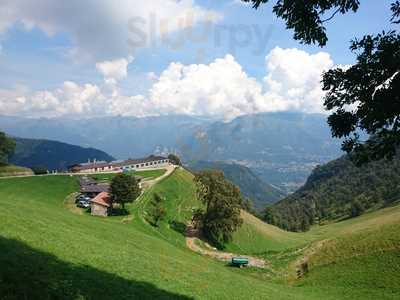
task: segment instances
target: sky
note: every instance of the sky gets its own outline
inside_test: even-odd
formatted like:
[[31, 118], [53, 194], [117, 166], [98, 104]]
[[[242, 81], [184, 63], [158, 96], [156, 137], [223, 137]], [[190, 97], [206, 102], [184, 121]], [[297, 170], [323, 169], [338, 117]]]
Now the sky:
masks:
[[238, 0], [150, 0], [146, 2], [137, 0], [73, 0], [65, 1], [43, 0], [0, 0], [0, 115], [56, 118], [60, 117], [85, 118], [104, 116], [139, 116], [181, 114], [205, 116], [227, 121], [244, 114], [278, 111], [294, 111], [310, 113], [323, 112], [323, 92], [321, 88], [321, 74], [328, 69], [339, 66], [345, 67], [355, 63], [355, 56], [348, 49], [353, 38], [390, 29], [390, 0], [362, 0], [359, 12], [338, 15], [326, 25], [329, 42], [323, 48], [313, 45], [303, 45], [293, 39], [293, 32], [285, 28], [284, 22], [272, 13], [272, 1], [257, 10]]

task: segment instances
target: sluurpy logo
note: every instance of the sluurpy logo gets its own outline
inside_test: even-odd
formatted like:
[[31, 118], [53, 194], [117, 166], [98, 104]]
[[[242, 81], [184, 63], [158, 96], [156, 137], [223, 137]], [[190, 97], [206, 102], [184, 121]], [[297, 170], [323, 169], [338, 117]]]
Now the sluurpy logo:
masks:
[[219, 24], [219, 16], [209, 13], [200, 20], [192, 13], [188, 12], [178, 17], [171, 19], [163, 18], [159, 18], [156, 13], [151, 13], [147, 17], [137, 16], [129, 19], [128, 24], [129, 37], [127, 42], [132, 52], [141, 48], [150, 48], [165, 47], [173, 51], [178, 51], [188, 47], [195, 48], [200, 58], [205, 51], [214, 48], [220, 48], [233, 55], [242, 49], [250, 49], [253, 55], [264, 55], [269, 41], [272, 35], [274, 28], [273, 24], [242, 24], [238, 23], [230, 24]]

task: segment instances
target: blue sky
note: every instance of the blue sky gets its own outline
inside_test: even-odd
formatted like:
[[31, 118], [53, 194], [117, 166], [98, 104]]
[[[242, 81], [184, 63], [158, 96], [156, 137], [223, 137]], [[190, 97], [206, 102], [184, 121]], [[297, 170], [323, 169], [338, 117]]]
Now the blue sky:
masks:
[[[348, 49], [350, 40], [368, 33], [375, 33], [392, 28], [389, 22], [391, 1], [363, 0], [357, 14], [338, 15], [326, 26], [329, 39], [326, 47], [303, 45], [292, 39], [292, 31], [285, 29], [285, 24], [272, 14], [272, 5], [268, 4], [257, 10], [233, 0], [215, 1], [208, 0], [186, 1], [186, 7], [191, 7], [195, 10], [218, 15], [209, 29], [201, 19], [191, 30], [198, 34], [207, 30], [201, 41], [194, 41], [186, 36], [182, 43], [173, 49], [158, 39], [155, 44], [130, 52], [126, 50], [128, 42], [126, 38], [135, 37], [124, 18], [126, 14], [118, 10], [116, 1], [89, 1], [80, 8], [78, 1], [72, 1], [59, 7], [49, 0], [43, 0], [35, 7], [30, 5], [32, 1], [15, 0], [15, 4], [0, 4], [6, 6], [0, 9], [7, 12], [4, 24], [0, 23], [0, 42], [2, 49], [0, 56], [0, 87], [3, 91], [3, 96], [15, 95], [29, 99], [34, 98], [33, 94], [42, 91], [48, 91], [60, 101], [61, 95], [55, 96], [56, 92], [66, 81], [75, 83], [79, 87], [89, 84], [100, 88], [103, 98], [109, 98], [108, 94], [103, 95], [105, 76], [96, 67], [96, 63], [124, 58], [128, 60], [134, 58], [127, 66], [127, 76], [121, 76], [111, 89], [118, 89], [118, 93], [125, 96], [135, 96], [140, 95], [147, 100], [150, 89], [157, 90], [161, 85], [161, 73], [169, 68], [171, 63], [179, 63], [185, 66], [193, 64], [203, 64], [208, 66], [218, 58], [223, 58], [228, 54], [232, 55], [235, 64], [240, 66], [247, 77], [258, 81], [262, 89], [268, 90], [270, 86], [264, 86], [264, 78], [269, 74], [266, 68], [266, 56], [278, 47], [282, 49], [295, 48], [312, 56], [322, 51], [329, 55], [332, 62], [327, 62], [324, 66], [341, 64], [348, 65], [354, 63], [354, 56]], [[173, 19], [180, 8], [178, 3], [173, 11], [155, 6], [156, 22], [167, 18], [172, 27], [177, 26], [179, 18]], [[142, 30], [146, 31], [150, 27], [152, 7], [149, 3], [147, 10], [140, 8], [145, 24]], [[172, 41], [178, 41], [187, 32], [178, 28], [167, 36]], [[195, 113], [194, 106], [201, 109], [202, 102], [197, 102], [185, 110], [190, 114]], [[301, 108], [300, 103], [292, 106], [278, 106], [284, 109], [309, 109], [310, 107]], [[127, 9], [132, 9], [132, 15], [135, 15], [135, 2], [141, 5], [139, 1], [131, 1]], [[268, 38], [265, 42], [255, 36], [256, 29]], [[282, 74], [275, 74], [274, 82], [284, 79]], [[235, 92], [228, 93], [240, 97], [249, 92]], [[23, 115], [30, 115], [30, 110], [35, 110], [33, 106], [25, 109]], [[187, 80], [172, 88], [186, 87]], [[84, 14], [77, 9], [89, 10], [86, 21]], [[278, 58], [273, 63], [276, 68], [282, 60]], [[285, 94], [274, 95], [273, 101], [281, 97]], [[19, 114], [21, 110], [16, 109], [9, 114]], [[215, 40], [219, 33], [220, 41], [217, 45]], [[266, 106], [258, 103], [258, 110]], [[163, 103], [156, 113], [162, 112]], [[3, 107], [0, 113], [8, 114]], [[34, 95], [37, 103], [40, 95]], [[119, 29], [126, 34], [118, 35]], [[290, 70], [285, 69], [283, 73], [288, 74]], [[247, 39], [243, 45], [238, 42]], [[99, 19], [90, 21], [90, 17]], [[299, 89], [292, 86], [287, 89]], [[167, 111], [174, 109], [168, 106]], [[205, 105], [213, 102], [205, 101]], [[143, 113], [147, 108], [141, 108]], [[167, 0], [163, 3], [175, 1]], [[208, 96], [204, 94], [202, 99]]]

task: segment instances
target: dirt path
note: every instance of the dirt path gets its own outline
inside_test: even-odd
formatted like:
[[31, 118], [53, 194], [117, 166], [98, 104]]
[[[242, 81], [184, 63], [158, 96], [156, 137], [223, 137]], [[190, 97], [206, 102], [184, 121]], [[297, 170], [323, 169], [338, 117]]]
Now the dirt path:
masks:
[[194, 231], [189, 224], [187, 232], [186, 243], [187, 247], [193, 251], [202, 255], [208, 256], [218, 260], [226, 262], [230, 262], [233, 257], [243, 257], [249, 259], [249, 266], [261, 268], [266, 268], [267, 264], [264, 260], [257, 258], [245, 255], [240, 255], [232, 253], [219, 251], [207, 244], [204, 245], [209, 249], [206, 249], [199, 246], [196, 242], [200, 242], [200, 239], [194, 235]]
[[298, 251], [304, 251], [302, 256], [294, 261], [289, 268], [290, 269], [294, 269], [294, 272], [297, 279], [302, 278], [305, 274], [309, 272], [309, 267], [310, 269], [309, 262], [311, 257], [316, 253], [321, 250], [325, 244], [329, 242], [330, 240], [327, 239], [323, 240], [317, 241], [306, 247]]
[[175, 170], [176, 166], [174, 165], [170, 165], [164, 168], [166, 171], [163, 175], [158, 177], [154, 179], [147, 180], [143, 180], [140, 184], [140, 186], [142, 189], [143, 190], [147, 189], [153, 186], [160, 181], [167, 177]]

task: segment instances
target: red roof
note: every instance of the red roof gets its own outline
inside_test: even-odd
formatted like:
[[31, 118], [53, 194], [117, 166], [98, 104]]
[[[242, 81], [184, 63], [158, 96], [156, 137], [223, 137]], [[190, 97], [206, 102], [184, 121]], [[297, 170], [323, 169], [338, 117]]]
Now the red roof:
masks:
[[100, 192], [96, 197], [91, 200], [91, 202], [99, 205], [107, 207], [111, 207], [111, 203], [109, 193], [107, 192]]

